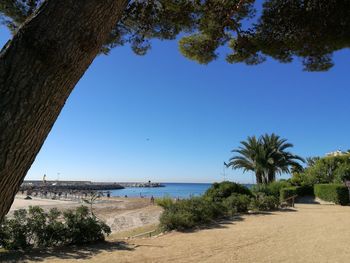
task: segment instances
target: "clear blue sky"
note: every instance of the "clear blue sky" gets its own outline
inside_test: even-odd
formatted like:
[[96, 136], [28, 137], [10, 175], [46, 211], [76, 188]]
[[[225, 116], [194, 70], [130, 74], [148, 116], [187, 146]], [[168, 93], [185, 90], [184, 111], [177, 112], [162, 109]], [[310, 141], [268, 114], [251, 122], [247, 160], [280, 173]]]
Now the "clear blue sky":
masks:
[[[117, 48], [108, 56], [99, 56], [94, 62], [74, 90], [28, 174], [26, 179], [41, 179], [44, 173], [51, 179], [110, 181], [210, 182], [222, 180], [223, 161], [227, 161], [231, 155], [230, 151], [249, 135], [257, 135], [274, 132], [286, 138], [295, 145], [293, 151], [303, 157], [321, 155], [339, 148], [343, 150], [350, 149], [350, 111], [349, 102], [350, 96], [349, 51], [338, 52], [335, 58], [336, 66], [327, 73], [304, 73], [299, 60], [289, 64], [281, 64], [271, 60], [259, 66], [229, 65], [222, 58], [204, 67], [182, 57], [178, 50], [176, 41], [168, 42], [154, 41], [152, 50], [144, 57], [134, 56], [129, 47]], [[252, 183], [252, 174], [244, 174], [240, 171], [227, 170], [228, 179], [248, 183]], [[4, 44], [10, 36], [3, 26], [0, 30], [0, 45]]]

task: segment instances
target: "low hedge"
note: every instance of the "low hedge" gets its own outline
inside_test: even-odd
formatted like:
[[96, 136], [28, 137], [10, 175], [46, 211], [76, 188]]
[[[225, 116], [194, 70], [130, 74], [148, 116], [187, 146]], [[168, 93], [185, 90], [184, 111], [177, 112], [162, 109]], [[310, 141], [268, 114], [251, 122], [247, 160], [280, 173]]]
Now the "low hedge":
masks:
[[315, 196], [325, 201], [333, 202], [336, 204], [345, 205], [349, 204], [349, 192], [348, 188], [344, 185], [340, 184], [317, 184], [315, 185], [314, 186], [314, 192]]
[[289, 187], [283, 188], [280, 190], [280, 200], [283, 201], [288, 198], [293, 196], [298, 195], [298, 187], [294, 186], [293, 187]]

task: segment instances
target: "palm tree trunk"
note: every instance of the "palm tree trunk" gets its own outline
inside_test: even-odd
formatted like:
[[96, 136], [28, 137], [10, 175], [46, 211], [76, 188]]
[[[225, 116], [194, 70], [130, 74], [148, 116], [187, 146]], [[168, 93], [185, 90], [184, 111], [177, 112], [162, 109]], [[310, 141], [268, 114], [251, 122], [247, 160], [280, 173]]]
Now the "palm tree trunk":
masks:
[[129, 0], [59, 0], [46, 0], [29, 21], [25, 22], [14, 37], [3, 49], [0, 54], [0, 178], [0, 220], [6, 215], [25, 176], [56, 120], [72, 90], [99, 52], [109, 35], [112, 29], [120, 18]]
[[269, 171], [268, 174], [268, 183], [274, 182], [275, 180], [275, 176], [276, 178], [275, 173], [274, 171]]
[[257, 184], [262, 184], [263, 183], [261, 173], [257, 172], [255, 173], [256, 179]]
[[262, 174], [262, 180], [263, 184], [268, 184], [268, 173], [264, 171]]

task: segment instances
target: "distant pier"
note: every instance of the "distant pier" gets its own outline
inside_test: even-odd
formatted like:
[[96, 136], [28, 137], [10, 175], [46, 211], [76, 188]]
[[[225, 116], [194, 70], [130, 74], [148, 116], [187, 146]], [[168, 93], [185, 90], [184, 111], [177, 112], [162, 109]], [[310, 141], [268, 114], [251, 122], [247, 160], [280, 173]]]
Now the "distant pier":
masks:
[[151, 187], [149, 188], [156, 187], [164, 187], [166, 186], [160, 183], [151, 182], [143, 183], [135, 183], [129, 182], [131, 183], [117, 183], [124, 187], [137, 187], [144, 188]]

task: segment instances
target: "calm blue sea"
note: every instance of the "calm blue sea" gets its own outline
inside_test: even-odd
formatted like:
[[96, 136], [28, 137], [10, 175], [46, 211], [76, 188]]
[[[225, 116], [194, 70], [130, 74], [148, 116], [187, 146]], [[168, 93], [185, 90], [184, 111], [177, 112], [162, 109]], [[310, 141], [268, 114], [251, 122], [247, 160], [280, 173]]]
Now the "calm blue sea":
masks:
[[148, 188], [129, 187], [124, 189], [116, 190], [111, 191], [111, 196], [118, 196], [122, 197], [126, 195], [129, 197], [141, 197], [139, 196], [147, 197], [151, 197], [152, 195], [155, 197], [163, 197], [168, 196], [174, 198], [187, 198], [191, 196], [199, 196], [203, 194], [212, 184], [206, 183], [162, 183], [166, 187]]

